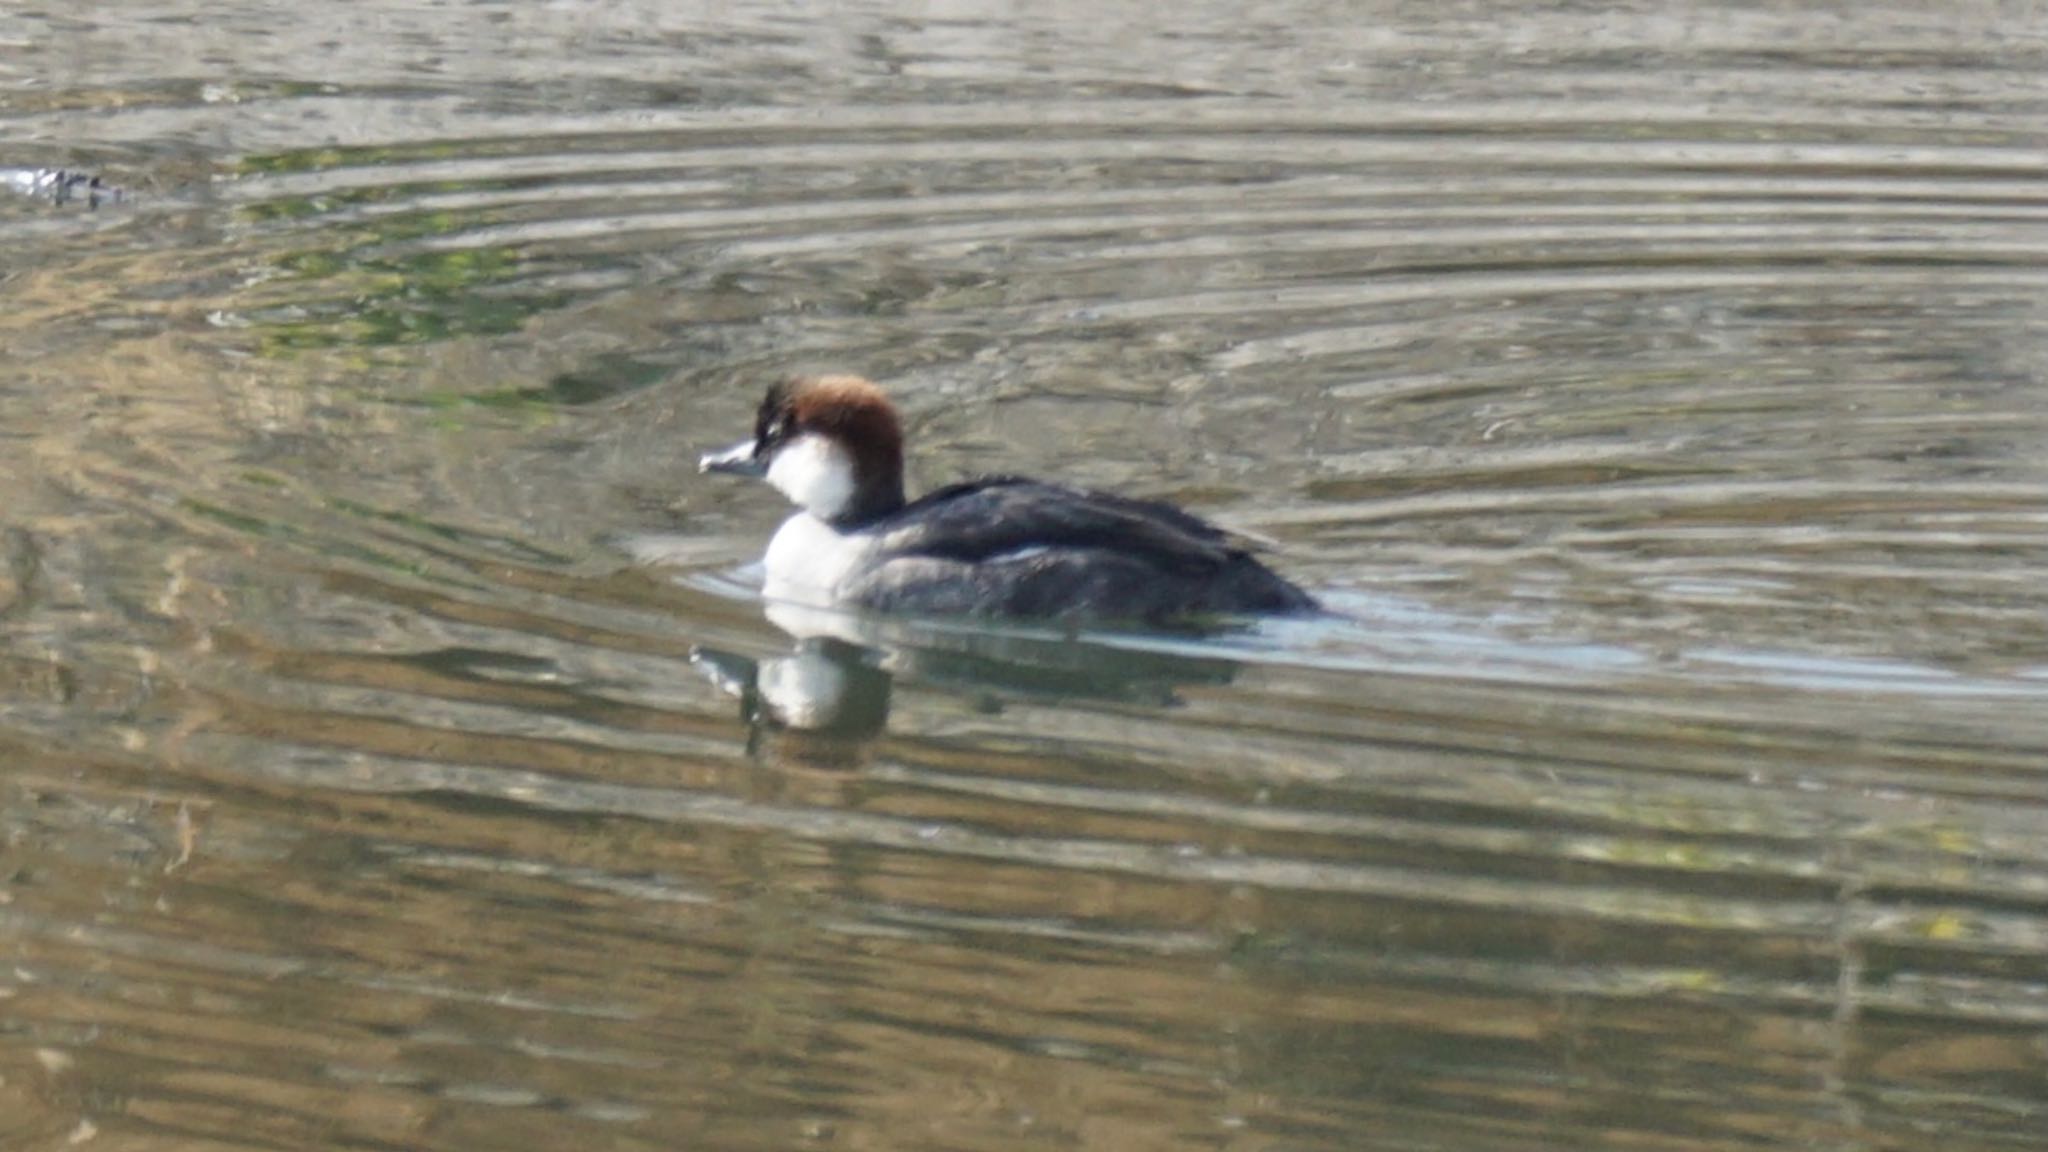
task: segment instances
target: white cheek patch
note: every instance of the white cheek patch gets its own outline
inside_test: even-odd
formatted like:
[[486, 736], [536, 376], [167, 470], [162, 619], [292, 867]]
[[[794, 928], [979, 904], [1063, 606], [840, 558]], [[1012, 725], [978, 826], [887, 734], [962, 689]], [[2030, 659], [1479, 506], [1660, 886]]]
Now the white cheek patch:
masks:
[[832, 441], [815, 435], [806, 435], [783, 447], [774, 455], [767, 472], [767, 481], [795, 504], [821, 520], [831, 520], [847, 507], [855, 494], [854, 473], [851, 458]]

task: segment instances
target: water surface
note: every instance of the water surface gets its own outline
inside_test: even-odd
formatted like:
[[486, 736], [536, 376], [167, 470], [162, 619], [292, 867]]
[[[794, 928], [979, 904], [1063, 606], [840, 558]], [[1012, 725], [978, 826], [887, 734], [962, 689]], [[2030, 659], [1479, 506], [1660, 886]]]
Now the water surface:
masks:
[[[155, 1], [0, 16], [0, 860], [0, 1144], [308, 1148], [801, 1148], [2048, 1148], [2048, 261], [2048, 23], [2000, 5], [1811, 8], [1321, 5], [1070, 6], [357, 4], [328, 9]], [[738, 437], [765, 382], [815, 368], [887, 380], [912, 427], [915, 489], [981, 470], [1033, 472], [1179, 502], [1277, 544], [1273, 561], [1343, 614], [1216, 637], [1048, 636], [892, 625], [822, 662], [771, 621], [746, 568], [781, 514], [772, 494], [694, 475], [696, 454]], [[99, 172], [125, 194], [99, 206], [37, 194], [44, 168]]]

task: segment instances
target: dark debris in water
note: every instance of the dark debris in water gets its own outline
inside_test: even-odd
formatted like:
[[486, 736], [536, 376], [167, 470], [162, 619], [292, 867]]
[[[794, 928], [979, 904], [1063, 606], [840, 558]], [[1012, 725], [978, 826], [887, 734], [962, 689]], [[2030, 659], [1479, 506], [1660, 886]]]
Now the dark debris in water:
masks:
[[131, 197], [127, 189], [109, 182], [96, 173], [61, 168], [21, 170], [8, 174], [8, 182], [22, 193], [61, 205], [82, 202], [88, 209], [95, 210], [104, 205], [123, 203]]

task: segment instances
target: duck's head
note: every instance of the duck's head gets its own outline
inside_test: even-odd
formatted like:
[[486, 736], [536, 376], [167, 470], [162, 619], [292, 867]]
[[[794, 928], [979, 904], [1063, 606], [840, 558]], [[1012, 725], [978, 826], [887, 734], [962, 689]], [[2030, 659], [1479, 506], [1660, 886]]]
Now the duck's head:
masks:
[[752, 439], [700, 458], [700, 470], [761, 477], [810, 515], [839, 527], [857, 525], [888, 514], [903, 506], [903, 434], [895, 407], [878, 386], [859, 376], [830, 375], [798, 378], [771, 386], [758, 408]]

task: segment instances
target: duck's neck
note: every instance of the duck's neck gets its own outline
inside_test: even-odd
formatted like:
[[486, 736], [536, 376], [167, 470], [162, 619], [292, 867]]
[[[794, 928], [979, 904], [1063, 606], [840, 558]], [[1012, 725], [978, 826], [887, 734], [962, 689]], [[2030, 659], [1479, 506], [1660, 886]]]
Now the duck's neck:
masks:
[[856, 530], [886, 518], [901, 510], [906, 504], [901, 476], [896, 475], [879, 482], [870, 481], [857, 488], [840, 509], [830, 516], [821, 518], [837, 530], [844, 531]]

